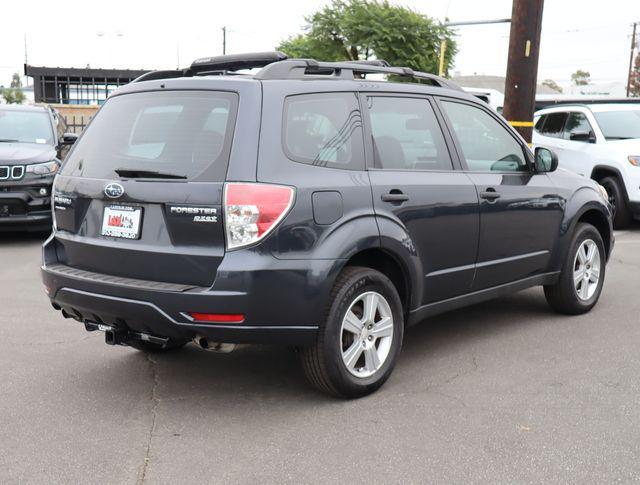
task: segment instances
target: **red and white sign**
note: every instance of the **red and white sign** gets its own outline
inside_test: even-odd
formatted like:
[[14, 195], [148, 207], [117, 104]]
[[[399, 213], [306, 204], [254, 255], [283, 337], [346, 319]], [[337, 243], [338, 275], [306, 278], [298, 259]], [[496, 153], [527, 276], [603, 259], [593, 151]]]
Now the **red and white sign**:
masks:
[[102, 227], [102, 235], [130, 239], [138, 239], [140, 234], [140, 225], [142, 214], [142, 208], [138, 208], [125, 206], [112, 206], [110, 207], [105, 207], [104, 211]]

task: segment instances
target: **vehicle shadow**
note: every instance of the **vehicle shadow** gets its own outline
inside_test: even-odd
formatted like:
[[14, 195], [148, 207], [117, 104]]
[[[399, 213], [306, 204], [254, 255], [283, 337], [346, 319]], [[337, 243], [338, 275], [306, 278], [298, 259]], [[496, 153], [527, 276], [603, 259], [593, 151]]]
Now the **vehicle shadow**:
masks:
[[[306, 383], [295, 350], [273, 346], [245, 346], [229, 354], [219, 354], [203, 351], [189, 344], [183, 349], [164, 354], [147, 355], [130, 350], [112, 370], [117, 375], [146, 358], [158, 381], [158, 395], [165, 399], [208, 401], [212, 405], [219, 403], [260, 401], [261, 405], [268, 401], [281, 402], [285, 400], [305, 406], [309, 403], [331, 403], [341, 402], [316, 392]], [[439, 359], [444, 354], [458, 352], [460, 347], [473, 347], [477, 342], [505, 332], [517, 332], [522, 325], [546, 325], [554, 315], [547, 305], [540, 289], [535, 289], [434, 317], [408, 329], [403, 350], [394, 378], [403, 378], [403, 371], [412, 368], [429, 369], [432, 360]], [[118, 387], [102, 391], [118, 394]], [[399, 386], [411, 388], [410, 382], [400, 382]], [[119, 381], [115, 376], [111, 383]]]

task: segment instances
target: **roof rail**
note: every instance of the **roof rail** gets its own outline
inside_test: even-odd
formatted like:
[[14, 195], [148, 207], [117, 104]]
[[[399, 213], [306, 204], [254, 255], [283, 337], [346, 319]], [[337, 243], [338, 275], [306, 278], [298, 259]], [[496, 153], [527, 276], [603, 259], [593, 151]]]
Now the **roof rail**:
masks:
[[390, 67], [386, 61], [357, 61], [335, 62], [321, 62], [311, 59], [291, 59], [269, 64], [259, 71], [254, 77], [261, 80], [284, 79], [302, 79], [306, 75], [331, 75], [335, 78], [351, 80], [357, 79], [354, 74], [386, 74], [428, 81], [437, 86], [454, 90], [463, 91], [458, 85], [439, 76], [433, 74], [415, 71], [407, 67]]
[[362, 65], [376, 66], [385, 67], [391, 67], [391, 65], [385, 60], [355, 60], [353, 61], [344, 61], [350, 63]]
[[454, 83], [437, 75], [416, 71], [406, 67], [392, 67], [386, 60], [361, 60], [338, 62], [320, 62], [313, 59], [289, 59], [286, 54], [279, 51], [272, 51], [201, 58], [194, 61], [189, 68], [182, 70], [153, 71], [142, 75], [132, 82], [136, 82], [196, 76], [235, 74], [239, 70], [245, 69], [262, 68], [253, 78], [261, 80], [282, 79], [301, 79], [307, 76], [314, 76], [328, 78], [351, 80], [357, 79], [357, 75], [372, 74], [384, 74], [415, 79], [422, 81], [427, 81], [436, 86], [462, 91], [460, 87]]

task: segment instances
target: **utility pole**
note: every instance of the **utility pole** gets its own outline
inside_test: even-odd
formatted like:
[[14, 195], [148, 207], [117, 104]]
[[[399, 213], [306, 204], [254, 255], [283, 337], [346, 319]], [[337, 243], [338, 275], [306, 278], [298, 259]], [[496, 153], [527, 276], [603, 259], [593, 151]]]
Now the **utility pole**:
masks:
[[629, 63], [628, 80], [626, 94], [628, 98], [630, 95], [631, 82], [633, 66], [634, 55], [636, 44], [636, 32], [637, 26], [639, 22], [633, 22], [633, 31], [631, 39], [630, 59]]
[[505, 94], [505, 103], [503, 115], [528, 143], [532, 142], [533, 117], [537, 84], [537, 77], [542, 18], [544, 0], [513, 0]]
[[226, 55], [226, 26], [222, 27], [223, 38], [222, 47], [222, 51], [223, 55]]

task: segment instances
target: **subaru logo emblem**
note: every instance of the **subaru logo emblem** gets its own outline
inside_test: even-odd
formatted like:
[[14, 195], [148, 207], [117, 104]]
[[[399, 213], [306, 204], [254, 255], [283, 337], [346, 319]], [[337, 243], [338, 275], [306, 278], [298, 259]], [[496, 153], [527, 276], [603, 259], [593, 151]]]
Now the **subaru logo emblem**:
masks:
[[123, 186], [117, 183], [110, 183], [104, 188], [104, 192], [107, 197], [112, 198], [117, 198], [121, 197], [124, 193], [124, 189]]

